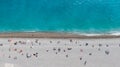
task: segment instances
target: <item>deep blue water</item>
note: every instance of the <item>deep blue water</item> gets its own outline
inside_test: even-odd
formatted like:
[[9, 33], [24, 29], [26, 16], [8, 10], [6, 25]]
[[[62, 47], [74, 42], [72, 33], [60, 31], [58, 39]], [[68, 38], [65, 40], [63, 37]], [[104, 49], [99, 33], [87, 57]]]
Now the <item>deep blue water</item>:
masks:
[[34, 31], [59, 32], [76, 32], [93, 33], [105, 33], [113, 31], [120, 31], [120, 0], [0, 0], [0, 32], [16, 32], [27, 31]]

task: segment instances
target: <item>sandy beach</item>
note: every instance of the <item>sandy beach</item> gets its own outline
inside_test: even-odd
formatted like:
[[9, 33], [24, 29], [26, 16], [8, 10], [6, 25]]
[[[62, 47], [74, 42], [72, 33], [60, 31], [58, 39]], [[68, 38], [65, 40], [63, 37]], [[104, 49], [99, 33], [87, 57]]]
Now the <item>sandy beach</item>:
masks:
[[48, 33], [45, 34], [43, 33], [40, 34], [36, 33], [35, 34], [31, 33], [22, 33], [17, 34], [15, 33], [9, 34], [11, 33], [2, 34], [1, 32], [0, 37], [0, 67], [118, 67], [120, 66], [119, 61], [120, 63], [120, 52], [119, 54], [120, 48], [120, 38], [116, 36], [91, 36], [93, 37], [87, 36], [82, 36], [76, 35], [72, 36], [72, 34], [59, 35], [58, 33], [55, 37], [55, 34], [48, 35]]

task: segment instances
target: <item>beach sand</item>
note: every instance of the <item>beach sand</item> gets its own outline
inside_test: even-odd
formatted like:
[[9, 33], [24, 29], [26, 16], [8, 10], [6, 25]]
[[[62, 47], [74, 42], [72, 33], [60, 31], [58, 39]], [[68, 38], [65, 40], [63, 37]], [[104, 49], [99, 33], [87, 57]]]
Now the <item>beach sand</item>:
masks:
[[119, 35], [118, 37], [116, 36], [82, 36], [76, 35], [72, 36], [72, 34], [68, 34], [62, 35], [57, 34], [55, 38], [55, 34], [50, 33], [52, 34], [45, 33], [47, 34], [40, 33], [42, 34], [37, 33], [33, 34], [34, 33], [15, 33], [9, 34], [11, 33], [7, 33], [5, 34], [1, 34], [0, 37], [0, 67], [118, 67], [120, 66], [119, 62], [120, 62], [120, 40]]

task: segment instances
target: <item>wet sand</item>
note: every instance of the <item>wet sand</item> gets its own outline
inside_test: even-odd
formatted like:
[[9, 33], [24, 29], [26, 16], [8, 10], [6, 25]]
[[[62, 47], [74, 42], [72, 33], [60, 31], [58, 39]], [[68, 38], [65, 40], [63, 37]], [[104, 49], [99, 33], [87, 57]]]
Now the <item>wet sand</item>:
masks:
[[93, 39], [88, 39], [68, 38], [65, 39], [61, 38], [0, 38], [0, 67], [118, 67], [120, 66], [119, 61], [120, 63], [120, 52], [119, 54], [120, 48], [120, 38], [111, 38], [103, 39], [105, 38], [99, 39], [100, 38], [96, 39], [92, 38]]
[[91, 35], [93, 36], [89, 35], [83, 35], [81, 34], [77, 35], [79, 34], [65, 33], [61, 33], [47, 32], [15, 32], [13, 33], [0, 33], [0, 38], [77, 38], [82, 39], [91, 38], [89, 39], [94, 38], [120, 38], [120, 35], [113, 35], [109, 34], [105, 35], [106, 34], [102, 35]]

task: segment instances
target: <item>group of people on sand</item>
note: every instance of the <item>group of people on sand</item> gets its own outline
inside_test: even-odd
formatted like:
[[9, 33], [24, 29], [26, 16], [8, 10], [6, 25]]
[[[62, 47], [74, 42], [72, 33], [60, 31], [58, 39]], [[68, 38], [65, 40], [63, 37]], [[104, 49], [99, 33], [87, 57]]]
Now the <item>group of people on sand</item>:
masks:
[[[27, 40], [28, 41], [24, 40], [26, 41], [22, 40], [15, 40], [17, 41], [11, 40], [9, 38], [8, 43], [11, 44], [12, 44], [12, 46], [21, 45], [26, 45], [30, 46], [30, 49], [34, 49], [32, 47], [37, 44], [37, 45], [41, 45], [42, 43], [39, 39], [31, 40], [33, 41]], [[39, 58], [39, 52], [36, 52], [32, 54], [30, 53], [24, 53], [24, 49], [12, 48], [14, 47], [11, 48], [11, 45], [8, 50], [10, 51], [8, 52], [15, 51], [21, 55], [26, 56], [27, 59], [28, 57], [28, 59], [32, 57], [33, 56], [37, 58], [38, 56]], [[69, 54], [67, 54], [68, 51], [72, 51], [74, 49], [71, 47], [67, 47], [66, 45], [66, 49], [64, 49], [60, 47], [56, 47], [58, 46], [54, 47], [53, 47], [52, 51], [55, 52], [56, 55], [61, 52], [66, 52], [65, 57], [68, 58], [69, 58]], [[75, 42], [74, 43], [79, 45], [79, 47], [83, 46], [87, 46], [85, 47], [89, 46], [89, 43], [84, 43], [83, 45], [71, 39], [67, 42], [71, 43]], [[80, 59], [80, 61], [84, 59], [85, 60], [83, 64], [86, 65], [87, 64], [87, 60], [86, 60], [82, 57], [80, 55], [79, 61]], [[79, 48], [80, 53], [83, 53], [84, 52], [84, 48]], [[101, 50], [102, 44], [98, 44], [99, 48], [98, 49], [99, 52]], [[105, 50], [105, 54], [108, 55], [109, 55], [110, 51], [109, 53], [109, 50]], [[48, 45], [51, 44], [55, 43], [51, 40], [50, 40]], [[91, 52], [87, 54], [90, 56], [91, 56], [94, 54]], [[16, 55], [13, 59], [17, 60], [18, 57]], [[61, 41], [57, 41], [57, 44], [56, 45], [61, 43]], [[46, 52], [49, 52], [51, 50], [47, 49], [46, 48]], [[96, 47], [94, 46], [96, 45], [91, 45], [92, 48]], [[13, 56], [9, 55], [8, 58], [11, 58]], [[3, 46], [5, 44], [0, 44], [0, 46]], [[109, 47], [109, 45], [106, 45], [106, 47]], [[29, 44], [26, 43], [29, 42]], [[65, 43], [64, 43], [65, 45], [67, 44]]]

